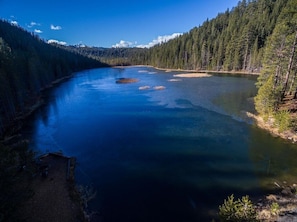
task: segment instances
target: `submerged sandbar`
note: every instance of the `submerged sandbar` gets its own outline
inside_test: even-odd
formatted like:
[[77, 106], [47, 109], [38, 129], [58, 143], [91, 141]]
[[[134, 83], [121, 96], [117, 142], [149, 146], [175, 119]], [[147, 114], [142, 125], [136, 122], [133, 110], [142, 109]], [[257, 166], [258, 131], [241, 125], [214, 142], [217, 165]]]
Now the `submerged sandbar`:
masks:
[[116, 81], [117, 84], [121, 84], [130, 83], [138, 82], [139, 80], [140, 79], [132, 78], [118, 78]]

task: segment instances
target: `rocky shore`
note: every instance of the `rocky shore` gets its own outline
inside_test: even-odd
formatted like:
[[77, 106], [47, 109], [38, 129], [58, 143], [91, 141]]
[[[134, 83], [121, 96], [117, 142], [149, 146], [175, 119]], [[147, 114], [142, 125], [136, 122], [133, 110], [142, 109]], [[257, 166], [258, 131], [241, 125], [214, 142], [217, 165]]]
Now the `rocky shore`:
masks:
[[261, 200], [256, 204], [256, 209], [259, 221], [272, 222], [276, 221], [279, 222], [297, 222], [297, 185], [295, 184], [289, 185], [284, 182], [281, 184], [275, 183], [276, 189], [274, 194], [270, 194]]

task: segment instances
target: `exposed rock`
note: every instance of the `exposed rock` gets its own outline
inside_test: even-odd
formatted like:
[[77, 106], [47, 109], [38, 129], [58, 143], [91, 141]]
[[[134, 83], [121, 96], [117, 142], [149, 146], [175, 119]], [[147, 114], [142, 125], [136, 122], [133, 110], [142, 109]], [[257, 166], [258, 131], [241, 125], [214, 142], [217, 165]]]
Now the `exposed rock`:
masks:
[[288, 197], [294, 195], [292, 192], [290, 187], [285, 187], [281, 192], [281, 194]]
[[[275, 194], [271, 194], [267, 196], [264, 200], [260, 200], [257, 204], [257, 212], [258, 216], [257, 218], [261, 221], [275, 221], [280, 222], [297, 221], [297, 201], [296, 188], [295, 190], [296, 184], [294, 184], [290, 186], [285, 183], [282, 184], [278, 186], [282, 187], [281, 188], [279, 192]], [[277, 209], [273, 209], [272, 205], [277, 203]]]

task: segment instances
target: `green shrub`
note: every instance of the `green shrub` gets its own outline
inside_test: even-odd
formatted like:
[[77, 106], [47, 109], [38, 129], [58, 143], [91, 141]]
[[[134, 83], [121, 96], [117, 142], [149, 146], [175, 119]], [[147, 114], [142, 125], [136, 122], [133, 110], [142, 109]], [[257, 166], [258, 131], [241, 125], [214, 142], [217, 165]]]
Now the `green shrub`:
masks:
[[275, 202], [271, 204], [270, 209], [271, 214], [275, 216], [279, 214], [280, 208], [278, 203]]
[[289, 129], [290, 125], [291, 125], [291, 121], [290, 112], [285, 110], [281, 111], [275, 112], [274, 116], [275, 122], [275, 126], [278, 127], [279, 131], [282, 132]]
[[236, 222], [241, 221], [245, 222], [252, 221], [257, 221], [256, 216], [256, 211], [254, 206], [248, 196], [243, 196], [242, 199], [234, 200], [234, 198], [233, 193], [230, 197], [229, 195], [227, 200], [224, 200], [224, 204], [220, 205], [219, 208], [219, 214], [221, 221], [231, 221]]

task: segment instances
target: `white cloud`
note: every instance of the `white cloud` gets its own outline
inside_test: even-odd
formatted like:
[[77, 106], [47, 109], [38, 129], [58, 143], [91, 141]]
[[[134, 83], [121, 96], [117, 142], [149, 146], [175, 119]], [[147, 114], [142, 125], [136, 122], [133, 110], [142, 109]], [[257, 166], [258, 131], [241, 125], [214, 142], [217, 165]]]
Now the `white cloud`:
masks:
[[31, 28], [35, 26], [42, 26], [40, 24], [33, 21], [29, 24], [31, 25], [27, 25], [28, 28]]
[[18, 26], [18, 22], [14, 20], [10, 22], [12, 23], [10, 24], [17, 26]]
[[60, 26], [56, 26], [52, 24], [51, 23], [51, 27], [50, 25], [51, 30], [61, 30], [63, 28]]
[[63, 45], [67, 45], [67, 43], [63, 41], [53, 40], [55, 39], [51, 39], [46, 42], [49, 44], [56, 44]]
[[40, 33], [38, 34], [42, 33], [42, 31], [38, 29], [34, 29], [35, 34], [36, 33]]
[[131, 47], [135, 45], [136, 44], [128, 41], [122, 40], [120, 42], [114, 45], [111, 46], [114, 48], [126, 48]]
[[157, 39], [152, 40], [151, 42], [146, 45], [137, 45], [137, 47], [144, 48], [149, 48], [154, 46], [158, 44], [168, 42], [168, 41], [177, 37], [183, 34], [181, 33], [174, 33], [170, 35], [158, 36]]
[[134, 47], [145, 48], [149, 48], [154, 46], [158, 44], [164, 43], [181, 35], [183, 34], [181, 33], [174, 33], [170, 35], [158, 36], [157, 39], [152, 40], [151, 42], [145, 45], [137, 45], [137, 42], [133, 42], [122, 40], [118, 43], [114, 45], [111, 46], [114, 48], [123, 48]]

